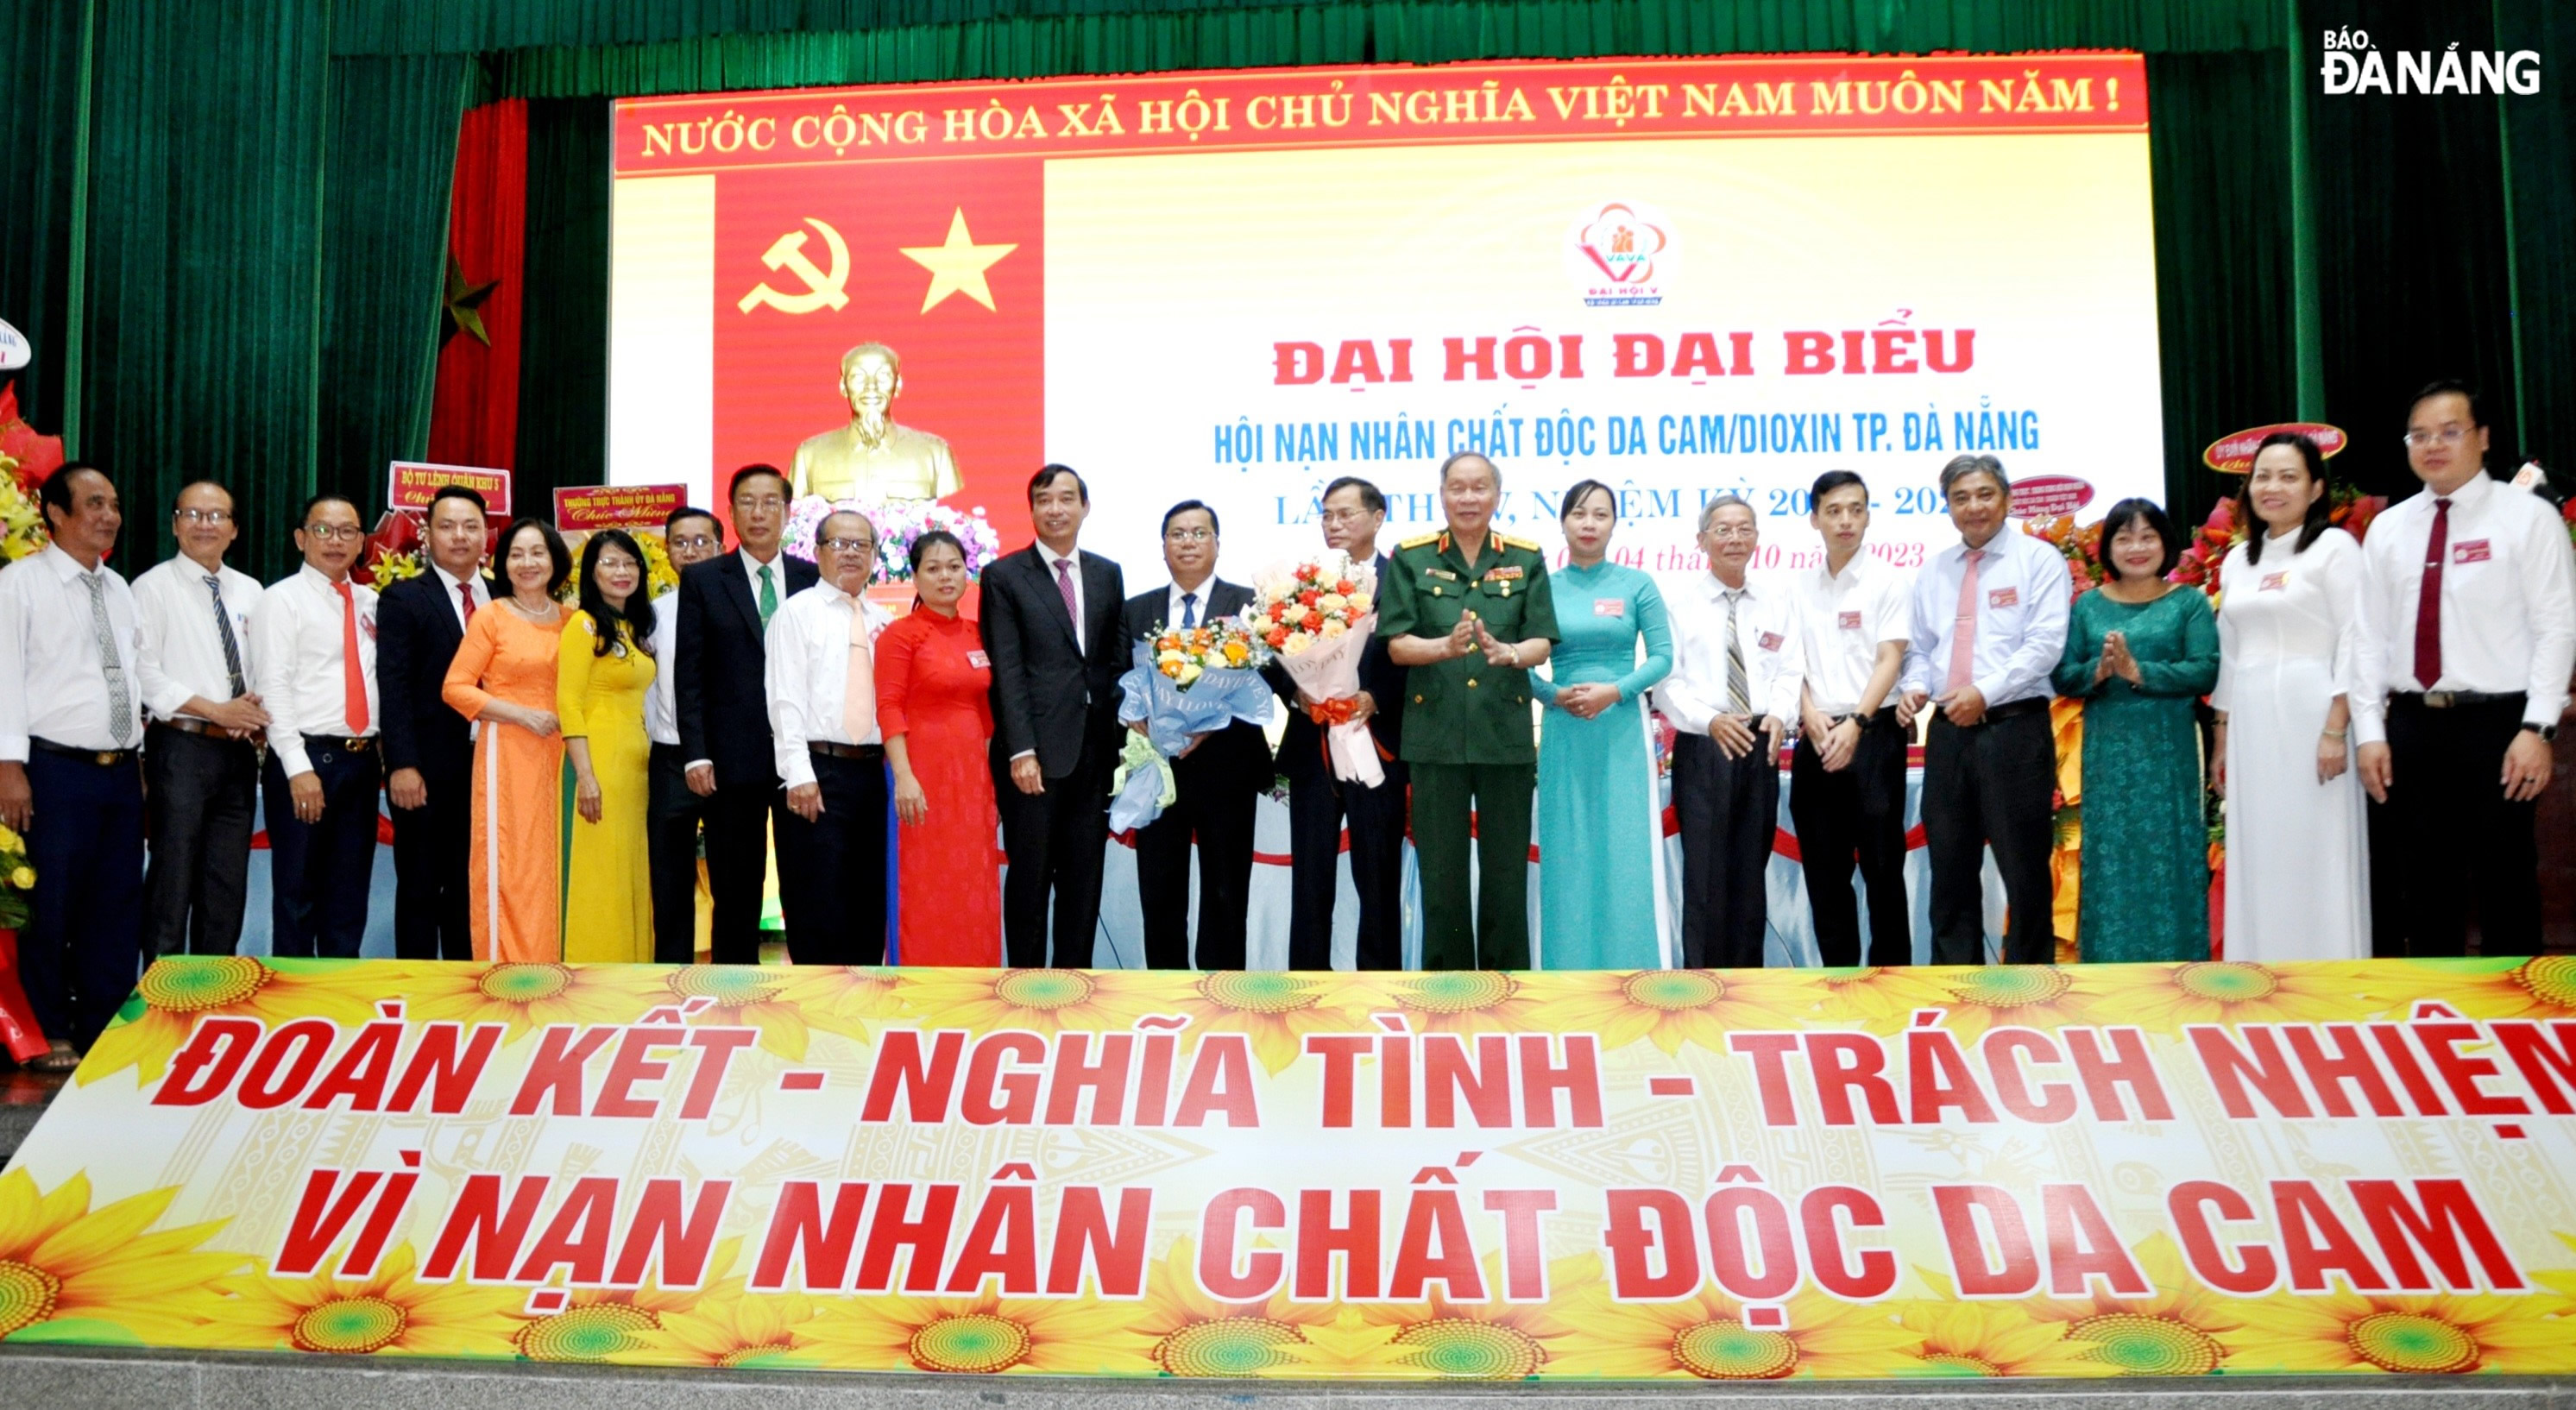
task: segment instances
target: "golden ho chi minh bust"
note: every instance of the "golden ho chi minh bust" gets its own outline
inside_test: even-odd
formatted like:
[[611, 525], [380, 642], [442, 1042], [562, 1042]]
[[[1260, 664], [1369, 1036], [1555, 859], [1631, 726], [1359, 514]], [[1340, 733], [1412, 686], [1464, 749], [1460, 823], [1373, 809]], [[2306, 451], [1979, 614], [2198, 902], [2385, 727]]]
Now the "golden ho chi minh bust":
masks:
[[884, 343], [870, 342], [851, 348], [843, 357], [840, 387], [852, 410], [849, 424], [807, 438], [796, 450], [791, 472], [795, 494], [877, 502], [934, 500], [959, 491], [963, 482], [947, 442], [938, 435], [896, 424], [889, 413], [903, 386], [898, 353]]

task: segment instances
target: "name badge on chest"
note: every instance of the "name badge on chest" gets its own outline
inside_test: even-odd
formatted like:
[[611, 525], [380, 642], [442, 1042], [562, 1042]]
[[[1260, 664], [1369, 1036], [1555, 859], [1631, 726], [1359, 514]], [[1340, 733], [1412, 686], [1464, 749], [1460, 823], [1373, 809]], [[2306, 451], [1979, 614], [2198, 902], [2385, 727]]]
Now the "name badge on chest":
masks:
[[2456, 564], [2465, 564], [2489, 561], [2491, 557], [2491, 541], [2486, 539], [2463, 540], [2453, 546], [2452, 561]]
[[1593, 603], [1593, 613], [1596, 617], [1617, 618], [1624, 618], [1626, 603], [1624, 599], [1596, 599]]
[[1856, 610], [1839, 612], [1838, 617], [1838, 626], [1840, 630], [1852, 631], [1861, 630], [1863, 623], [1863, 614]]
[[2258, 591], [2271, 592], [2285, 589], [2289, 574], [2285, 571], [2263, 574], [2259, 584]]
[[2016, 587], [2004, 587], [1991, 590], [1987, 593], [1987, 604], [1990, 609], [2000, 609], [2016, 606], [2018, 602], [2018, 591]]
[[989, 658], [986, 652], [979, 649], [967, 651], [967, 661], [971, 668], [979, 670], [989, 669]]
[[1759, 634], [1758, 643], [1760, 649], [1767, 652], [1777, 652], [1782, 645], [1783, 639], [1778, 632], [1765, 631]]

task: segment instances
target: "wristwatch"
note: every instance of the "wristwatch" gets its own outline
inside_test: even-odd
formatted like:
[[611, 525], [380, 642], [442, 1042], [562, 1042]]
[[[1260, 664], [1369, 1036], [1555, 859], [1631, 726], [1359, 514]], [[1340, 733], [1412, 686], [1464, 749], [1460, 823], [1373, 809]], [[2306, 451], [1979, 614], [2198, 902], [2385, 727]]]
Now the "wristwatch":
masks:
[[2525, 722], [2520, 727], [2521, 731], [2536, 734], [2544, 743], [2554, 743], [2559, 731], [2555, 724], [2544, 724]]

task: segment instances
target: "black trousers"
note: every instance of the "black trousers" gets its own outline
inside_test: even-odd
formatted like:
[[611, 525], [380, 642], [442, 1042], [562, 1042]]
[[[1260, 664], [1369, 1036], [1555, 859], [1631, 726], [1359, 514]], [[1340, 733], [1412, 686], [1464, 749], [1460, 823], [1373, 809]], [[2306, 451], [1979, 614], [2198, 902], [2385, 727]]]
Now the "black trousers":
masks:
[[243, 928], [248, 865], [259, 773], [259, 751], [251, 742], [156, 725], [149, 732], [144, 764], [150, 843], [143, 897], [143, 953], [153, 956], [176, 954], [234, 955]]
[[31, 748], [26, 766], [36, 821], [25, 833], [29, 862], [36, 875], [29, 922], [20, 940], [20, 970], [31, 1007], [44, 1035], [87, 1049], [117, 1012], [135, 986], [139, 966], [144, 860], [144, 802], [140, 770], [131, 756], [112, 766]]
[[2464, 955], [2467, 917], [2477, 915], [2482, 955], [2514, 956], [2540, 953], [2540, 915], [2535, 834], [2536, 801], [2508, 802], [2500, 781], [2503, 758], [2519, 729], [2526, 702], [2518, 693], [2503, 700], [2433, 710], [2408, 697], [2391, 697], [2386, 724], [2393, 773], [2386, 808], [2395, 851], [2373, 865], [2395, 867], [2406, 946], [2400, 953], [2414, 957], [2454, 957]]
[[1350, 875], [1358, 904], [1355, 968], [1362, 971], [1391, 971], [1401, 969], [1402, 879], [1408, 776], [1402, 760], [1381, 760], [1386, 777], [1378, 787], [1368, 788], [1336, 779], [1321, 756], [1291, 762], [1283, 745], [1282, 763], [1290, 778], [1290, 803], [1292, 895], [1289, 968], [1302, 971], [1330, 970], [1334, 915], [1347, 818]]
[[2055, 955], [2050, 868], [2056, 762], [2048, 711], [2042, 707], [1962, 728], [1937, 715], [1931, 724], [1926, 750], [1923, 814], [1931, 872], [1930, 914], [1934, 963], [1965, 966], [1984, 962], [1982, 864], [1990, 845], [2006, 892], [2008, 917], [2003, 960], [2008, 963], [2049, 963]]
[[883, 749], [871, 748], [864, 757], [853, 758], [815, 753], [811, 759], [823, 806], [819, 819], [810, 823], [790, 812], [779, 828], [782, 853], [792, 844], [805, 859], [795, 886], [781, 872], [782, 911], [790, 940], [790, 961], [799, 964], [879, 965], [884, 962], [889, 854], [887, 832], [889, 783]]
[[470, 866], [472, 834], [472, 786], [470, 769], [460, 773], [423, 769], [426, 802], [419, 809], [391, 808], [396, 889], [394, 936], [396, 956], [405, 960], [472, 960]]
[[1732, 760], [1705, 734], [1678, 734], [1674, 741], [1672, 791], [1681, 846], [1684, 907], [1681, 963], [1687, 968], [1762, 968], [1767, 922], [1767, 871], [1775, 837], [1778, 806], [1778, 777], [1774, 754], [1757, 728], [1756, 748]]
[[[1008, 863], [1003, 890], [1006, 960], [1011, 967], [1087, 967], [1092, 961], [1100, 905], [1103, 852], [1107, 842], [1107, 782], [1114, 750], [1093, 731], [1073, 772], [1044, 780], [1044, 793], [1026, 795], [1012, 782], [1007, 759], [995, 760], [995, 793]], [[1050, 897], [1053, 958], [1050, 962]]]
[[654, 960], [660, 964], [689, 964], [695, 959], [695, 926], [700, 827], [708, 803], [687, 787], [682, 748], [655, 742], [651, 747], [649, 770], [648, 838], [649, 870], [654, 916]]
[[[1229, 770], [1193, 768], [1195, 758], [1175, 761], [1176, 801], [1135, 835], [1138, 890], [1147, 967], [1155, 969], [1241, 970], [1246, 962], [1249, 893], [1257, 786], [1246, 778], [1229, 776]], [[1195, 965], [1189, 916], [1193, 840], [1197, 850], [1199, 899]]]
[[1862, 964], [1858, 911], [1851, 880], [1856, 856], [1869, 903], [1870, 937], [1866, 963], [1875, 966], [1909, 965], [1913, 956], [1909, 905], [1905, 885], [1905, 783], [1907, 732], [1897, 725], [1892, 706], [1863, 719], [1851, 760], [1839, 771], [1827, 772], [1811, 740], [1802, 736], [1793, 753], [1790, 805], [1822, 963], [1830, 967]]
[[785, 911], [785, 899], [802, 883], [805, 863], [803, 824], [786, 807], [783, 787], [774, 777], [756, 782], [719, 783], [715, 793], [704, 800], [706, 824], [705, 850], [712, 904], [710, 948], [712, 962], [719, 964], [754, 964], [759, 962], [760, 926], [773, 830], [776, 843], [785, 940], [794, 955], [796, 939], [793, 915]]
[[305, 751], [325, 795], [320, 820], [310, 825], [295, 818], [290, 786], [276, 754], [270, 754], [263, 778], [264, 813], [271, 846], [272, 914], [271, 954], [287, 957], [357, 958], [364, 938], [375, 850], [381, 776], [377, 749], [345, 750], [336, 743], [307, 738]]

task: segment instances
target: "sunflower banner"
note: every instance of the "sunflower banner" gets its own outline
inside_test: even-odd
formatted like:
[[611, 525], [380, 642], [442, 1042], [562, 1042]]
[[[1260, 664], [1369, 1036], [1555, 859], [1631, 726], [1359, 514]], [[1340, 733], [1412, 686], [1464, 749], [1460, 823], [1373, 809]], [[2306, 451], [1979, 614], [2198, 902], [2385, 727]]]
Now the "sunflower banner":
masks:
[[1389, 1379], [1592, 1380], [2576, 1372], [2576, 958], [2359, 963], [1370, 975], [342, 962], [225, 958], [159, 960], [0, 1179], [0, 1335], [13, 1340], [360, 1355], [991, 1374]]

